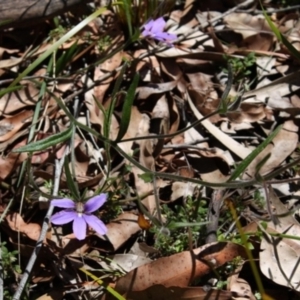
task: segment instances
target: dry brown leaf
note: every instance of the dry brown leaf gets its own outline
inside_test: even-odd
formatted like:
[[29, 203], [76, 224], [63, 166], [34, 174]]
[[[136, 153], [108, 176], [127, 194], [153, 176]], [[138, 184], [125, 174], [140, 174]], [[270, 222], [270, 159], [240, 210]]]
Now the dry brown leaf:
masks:
[[208, 291], [201, 287], [178, 287], [176, 286], [166, 287], [162, 285], [154, 285], [142, 291], [129, 292], [124, 295], [127, 300], [154, 300], [152, 299], [159, 300], [230, 300], [232, 295], [231, 292], [222, 290], [216, 290], [212, 289]]
[[[147, 56], [143, 58], [144, 59], [138, 61], [136, 68], [136, 71], [140, 73], [141, 79], [145, 82], [152, 82], [153, 80], [153, 74], [161, 75], [161, 71], [160, 64], [157, 59], [154, 55], [149, 55], [151, 56]], [[140, 49], [134, 52], [134, 58], [137, 58], [143, 55], [145, 55], [145, 53], [149, 54], [149, 52], [145, 49]]]
[[272, 111], [269, 108], [268, 109], [264, 103], [260, 103], [243, 102], [240, 106], [239, 110], [229, 111], [225, 114], [231, 122], [242, 123], [242, 122], [249, 123], [256, 122], [265, 119], [270, 119], [272, 115]]
[[108, 269], [116, 271], [117, 270], [123, 272], [129, 272], [134, 269], [151, 262], [152, 260], [149, 258], [144, 256], [140, 256], [133, 254], [125, 253], [127, 254], [117, 254], [112, 257], [111, 260], [110, 264], [108, 266], [107, 262], [102, 261], [100, 262], [101, 266], [105, 269]]
[[136, 90], [137, 95], [138, 93], [138, 100], [144, 100], [154, 94], [160, 94], [171, 91], [172, 90], [176, 87], [177, 83], [174, 81], [170, 81], [172, 82], [158, 83], [153, 83], [146, 85], [148, 86], [138, 87]]
[[278, 284], [287, 286], [288, 287], [300, 291], [299, 281], [300, 283], [300, 263], [299, 265], [300, 257], [300, 241], [296, 239], [272, 236], [267, 233], [284, 234], [296, 237], [300, 237], [300, 228], [299, 224], [288, 211], [274, 192], [270, 186], [269, 188], [269, 196], [271, 203], [275, 209], [276, 215], [285, 215], [278, 218], [279, 223], [275, 225], [273, 222], [269, 222], [261, 243], [260, 261], [260, 269], [265, 276]]
[[245, 39], [254, 35], [258, 34], [263, 31], [267, 33], [271, 32], [271, 30], [266, 19], [261, 15], [257, 16], [252, 16], [251, 14], [245, 13], [231, 13], [224, 17], [224, 21], [228, 24], [230, 28], [236, 32], [240, 33], [243, 37]]
[[3, 142], [8, 140], [21, 129], [24, 125], [26, 123], [30, 121], [33, 114], [33, 111], [27, 110], [25, 110], [11, 117], [2, 119], [0, 122], [0, 142]]
[[210, 271], [209, 263], [214, 268], [218, 267], [231, 260], [239, 256], [245, 257], [244, 247], [236, 244], [220, 242], [208, 244], [194, 250], [192, 255], [188, 250], [168, 257], [160, 258], [153, 262], [133, 270], [117, 281], [116, 290], [121, 293], [127, 293], [133, 291], [142, 291], [154, 285], [161, 284], [167, 287], [175, 286], [180, 287], [186, 287], [195, 279], [202, 276]]
[[255, 101], [261, 103], [267, 103], [269, 107], [281, 109], [279, 108], [293, 107], [289, 102], [283, 101], [283, 97], [299, 90], [300, 86], [299, 80], [300, 72], [299, 70], [280, 78], [273, 81], [269, 84], [251, 91], [245, 92], [243, 96], [243, 99], [248, 102], [253, 102]]
[[12, 92], [13, 93], [5, 94], [0, 100], [0, 116], [4, 114], [10, 114], [25, 107], [31, 106], [35, 106], [38, 98], [39, 92], [39, 90], [35, 88], [32, 84], [27, 83], [23, 83], [23, 88], [20, 90]]
[[[229, 136], [223, 132], [209, 121], [210, 120], [204, 119], [201, 124], [216, 138], [226, 147], [232, 151], [234, 153], [241, 158], [244, 159], [251, 153], [251, 150], [243, 146]], [[202, 119], [203, 115], [198, 111], [187, 92], [188, 100], [188, 102], [194, 114], [198, 120]]]
[[[118, 52], [110, 58], [105, 60], [102, 64], [96, 66], [93, 80], [96, 81], [106, 74], [115, 71], [120, 65], [122, 61], [123, 52], [121, 51], [119, 52]], [[103, 104], [103, 100], [106, 92], [110, 85], [114, 80], [116, 78], [117, 74], [113, 74], [111, 77], [105, 80], [100, 83], [95, 87], [94, 86], [93, 94], [96, 99], [97, 99], [98, 103]]]
[[28, 223], [24, 222], [23, 218], [17, 213], [12, 213], [14, 214], [10, 214], [5, 218], [10, 228], [14, 231], [16, 231], [24, 234], [31, 239], [37, 241], [40, 235], [41, 229], [40, 225], [36, 223]]
[[35, 299], [38, 300], [59, 300], [63, 298], [64, 294], [64, 292], [62, 291], [56, 290], [52, 290], [54, 291], [51, 291]]
[[[138, 224], [137, 219], [138, 221], [138, 216], [134, 214], [129, 212], [126, 212], [121, 214], [118, 218], [108, 224], [107, 223], [107, 227], [108, 231], [106, 236], [112, 245], [114, 249], [115, 250], [116, 250], [126, 242], [131, 236], [135, 234], [139, 231], [141, 230]], [[102, 238], [103, 239], [104, 238], [100, 236], [100, 238]]]
[[257, 156], [255, 158], [248, 167], [244, 176], [244, 178], [251, 178], [255, 175], [257, 166], [263, 159], [265, 157], [269, 154], [271, 154], [270, 158], [266, 162], [260, 170], [260, 174], [264, 175], [268, 173], [280, 165], [296, 148], [298, 144], [298, 126], [291, 120], [289, 120], [284, 123], [282, 128], [270, 144]]
[[246, 300], [251, 299], [249, 300], [254, 300], [256, 299], [252, 292], [251, 288], [247, 281], [242, 278], [239, 278], [240, 271], [242, 270], [243, 264], [244, 263], [242, 263], [238, 265], [236, 269], [231, 276], [228, 277], [227, 282], [227, 290], [231, 291], [233, 295], [232, 299], [237, 300]]

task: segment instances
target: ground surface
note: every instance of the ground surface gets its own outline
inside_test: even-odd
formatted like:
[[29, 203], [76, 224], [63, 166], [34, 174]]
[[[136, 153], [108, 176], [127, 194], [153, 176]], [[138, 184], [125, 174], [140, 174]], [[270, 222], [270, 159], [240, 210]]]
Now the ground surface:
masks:
[[299, 81], [300, 41], [299, 4], [295, 1], [262, 1], [263, 7], [255, 1], [185, 1], [179, 2], [123, 1], [101, 8], [98, 3], [86, 5], [84, 12], [72, 11], [44, 20], [27, 22], [24, 26], [11, 24], [1, 29], [0, 66], [0, 186], [1, 266], [0, 299], [149, 299], [164, 300], [173, 299], [299, 299], [299, 283], [300, 227], [298, 222], [299, 192], [299, 133], [300, 85]]

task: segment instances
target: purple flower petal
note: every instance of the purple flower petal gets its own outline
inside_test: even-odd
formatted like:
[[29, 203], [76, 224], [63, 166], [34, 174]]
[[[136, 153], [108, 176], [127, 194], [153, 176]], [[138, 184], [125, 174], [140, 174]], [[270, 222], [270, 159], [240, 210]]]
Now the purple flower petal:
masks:
[[65, 198], [63, 199], [55, 199], [51, 201], [51, 205], [56, 207], [65, 208], [74, 208], [75, 210], [75, 205], [74, 201], [70, 200], [72, 199]]
[[142, 33], [141, 33], [143, 37], [147, 37], [152, 35], [150, 31], [145, 29]]
[[79, 217], [78, 214], [74, 220], [73, 225], [73, 231], [75, 235], [78, 240], [82, 240], [85, 239], [86, 235], [86, 231], [87, 227], [85, 219], [83, 218], [84, 214], [82, 217]]
[[83, 217], [90, 227], [94, 229], [99, 235], [105, 235], [107, 232], [107, 228], [103, 222], [100, 219], [93, 215], [83, 215]]
[[57, 213], [52, 216], [50, 220], [53, 224], [57, 225], [61, 225], [66, 224], [72, 221], [77, 217], [77, 213], [73, 211], [70, 211], [64, 210], [62, 211]]
[[107, 194], [103, 194], [105, 193], [98, 195], [93, 197], [87, 201], [84, 205], [84, 213], [86, 213], [88, 214], [93, 212], [100, 208], [106, 201], [107, 199]]
[[154, 22], [154, 21], [152, 18], [150, 21], [143, 26], [145, 30], [145, 31], [150, 32], [153, 26]]
[[174, 41], [178, 38], [175, 34], [171, 34], [163, 31], [166, 23], [163, 17], [161, 17], [155, 20], [151, 20], [147, 23], [144, 25], [144, 29], [142, 33], [142, 36], [146, 37], [150, 37], [159, 41], [161, 41], [165, 43], [170, 46], [173, 46], [172, 43]]
[[155, 38], [158, 40], [170, 43], [171, 42], [177, 39], [177, 36], [175, 34], [171, 34], [166, 32], [161, 32], [157, 34], [156, 34]]
[[151, 30], [154, 34], [156, 34], [163, 31], [166, 23], [164, 19], [162, 18], [164, 17], [159, 17], [161, 18], [156, 19], [153, 23]]

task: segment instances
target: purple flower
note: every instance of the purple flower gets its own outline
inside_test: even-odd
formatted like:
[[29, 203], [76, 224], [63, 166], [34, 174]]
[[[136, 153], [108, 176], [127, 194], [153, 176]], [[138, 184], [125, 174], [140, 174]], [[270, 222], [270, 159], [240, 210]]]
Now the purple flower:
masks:
[[104, 223], [100, 219], [93, 215], [91, 213], [99, 209], [105, 202], [107, 198], [107, 194], [101, 194], [91, 198], [85, 203], [78, 202], [76, 203], [72, 200], [67, 198], [61, 199], [55, 199], [51, 201], [51, 205], [57, 207], [64, 208], [66, 209], [54, 214], [51, 218], [51, 222], [56, 225], [62, 225], [73, 221], [73, 231], [77, 239], [81, 240], [85, 239], [86, 235], [87, 224], [96, 231], [99, 235], [104, 235], [107, 233], [107, 229]]
[[164, 42], [170, 46], [172, 46], [172, 42], [174, 42], [177, 38], [176, 34], [171, 34], [163, 31], [166, 23], [162, 16], [161, 17], [155, 20], [152, 19], [143, 26], [144, 28], [144, 32], [143, 30], [142, 35], [145, 37], [150, 37], [159, 41], [160, 41]]

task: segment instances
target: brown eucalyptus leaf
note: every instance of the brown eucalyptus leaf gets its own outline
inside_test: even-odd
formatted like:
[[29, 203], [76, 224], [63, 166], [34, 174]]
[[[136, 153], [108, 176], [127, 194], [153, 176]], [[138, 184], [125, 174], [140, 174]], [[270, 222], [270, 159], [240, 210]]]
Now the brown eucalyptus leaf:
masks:
[[228, 300], [232, 299], [232, 293], [228, 291], [220, 290], [216, 290], [212, 289], [208, 291], [201, 287], [178, 287], [176, 286], [166, 287], [162, 285], [154, 285], [142, 291], [137, 291], [129, 292], [125, 294], [126, 299], [131, 300], [153, 300], [151, 299], [160, 300]]
[[283, 97], [299, 90], [300, 86], [299, 80], [300, 72], [299, 70], [291, 73], [278, 79], [274, 80], [270, 83], [264, 86], [260, 86], [259, 88], [249, 91], [245, 92], [243, 95], [243, 99], [247, 99], [247, 102], [251, 101], [256, 101], [266, 103], [267, 101], [268, 106], [272, 108], [280, 108], [293, 107], [292, 104], [288, 103], [282, 99]]
[[138, 93], [138, 99], [141, 100], [147, 99], [149, 97], [154, 94], [162, 94], [166, 92], [168, 92], [172, 90], [176, 87], [177, 84], [176, 81], [170, 81], [172, 82], [158, 83], [153, 83], [146, 85], [148, 86], [138, 87], [136, 90], [137, 95]]
[[110, 222], [107, 226], [108, 231], [106, 235], [109, 241], [112, 245], [114, 249], [115, 250], [116, 250], [126, 242], [131, 236], [135, 234], [139, 231], [141, 230], [138, 224], [137, 219], [138, 221], [138, 216], [132, 213], [128, 212], [125, 212], [120, 215], [114, 220]]
[[[251, 150], [245, 147], [223, 132], [213, 124], [207, 119], [204, 119], [201, 124], [217, 139], [225, 146], [238, 156], [243, 159], [245, 159], [251, 152]], [[204, 117], [203, 116], [196, 107], [189, 95], [187, 94], [189, 104], [194, 114], [198, 120], [202, 119]]]
[[37, 298], [35, 299], [38, 300], [59, 300], [63, 298], [64, 294], [64, 292], [60, 290], [53, 290], [49, 292], [48, 292]]
[[35, 88], [32, 84], [28, 84], [24, 83], [22, 89], [13, 92], [5, 95], [1, 97], [0, 102], [0, 115], [6, 114], [10, 114], [25, 107], [31, 106], [35, 106], [38, 98], [39, 92], [39, 90]]
[[240, 33], [243, 37], [245, 39], [249, 37], [257, 34], [261, 32], [262, 31], [266, 31], [267, 33], [271, 32], [271, 30], [266, 19], [261, 15], [257, 16], [252, 16], [251, 14], [245, 13], [231, 13], [224, 17], [224, 21], [227, 23], [230, 28], [236, 32]]
[[216, 268], [230, 261], [238, 256], [245, 257], [244, 247], [232, 243], [218, 242], [205, 245], [190, 252], [186, 251], [169, 256], [157, 259], [157, 260], [133, 270], [117, 281], [116, 290], [121, 293], [125, 293], [130, 291], [142, 291], [154, 285], [162, 285], [166, 287], [176, 286], [179, 287], [187, 287], [193, 280], [202, 276], [210, 271], [210, 266]]
[[237, 267], [233, 273], [228, 277], [227, 282], [227, 290], [230, 290], [234, 296], [233, 299], [236, 300], [254, 300], [256, 299], [252, 292], [251, 288], [248, 282], [242, 278], [239, 278], [239, 276], [243, 266], [243, 262], [237, 266]]
[[108, 269], [112, 271], [116, 271], [117, 270], [123, 272], [130, 272], [131, 270], [141, 266], [152, 261], [150, 258], [144, 256], [140, 256], [133, 254], [125, 253], [127, 254], [118, 254], [114, 255], [111, 259], [111, 263], [110, 261], [109, 266], [107, 262], [100, 262], [101, 266], [105, 269]]
[[263, 175], [269, 173], [281, 164], [296, 148], [298, 144], [298, 126], [291, 120], [289, 120], [284, 123], [282, 128], [272, 141], [260, 154], [256, 156], [247, 169], [244, 178], [251, 178], [255, 175], [257, 166], [262, 160], [265, 157], [269, 154], [271, 154], [270, 158], [265, 163], [260, 170], [260, 174]]
[[300, 288], [299, 284], [300, 280], [300, 240], [290, 238], [288, 237], [272, 236], [268, 233], [277, 234], [283, 234], [296, 237], [300, 237], [300, 225], [293, 217], [281, 202], [270, 186], [269, 188], [269, 194], [270, 200], [275, 210], [276, 215], [278, 215], [278, 224], [274, 224], [272, 221], [268, 222], [267, 230], [263, 236], [261, 243], [260, 261], [260, 269], [265, 276], [278, 284], [286, 286], [299, 292]]
[[111, 83], [112, 84], [113, 83], [115, 78], [116, 78], [117, 74], [114, 74], [114, 72], [120, 65], [122, 61], [123, 53], [122, 51], [118, 51], [117, 53], [110, 58], [105, 60], [103, 63], [95, 67], [94, 77], [94, 81], [96, 81], [106, 74], [110, 72], [112, 73], [112, 76], [98, 84], [94, 88], [93, 94], [96, 99], [97, 99], [98, 103], [103, 104], [103, 100], [105, 96], [105, 94]]

